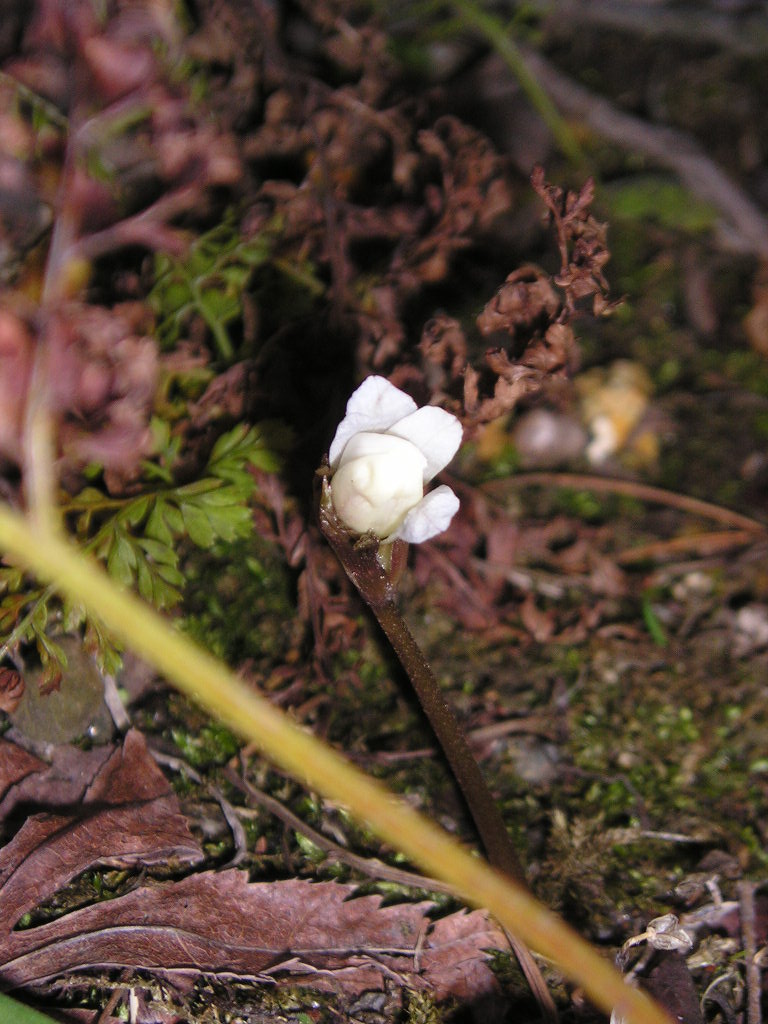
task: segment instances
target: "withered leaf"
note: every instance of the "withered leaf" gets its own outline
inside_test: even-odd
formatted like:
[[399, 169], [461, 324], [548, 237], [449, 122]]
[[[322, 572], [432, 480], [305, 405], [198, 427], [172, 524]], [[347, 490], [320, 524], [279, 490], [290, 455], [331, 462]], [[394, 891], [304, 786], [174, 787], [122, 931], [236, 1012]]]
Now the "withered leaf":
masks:
[[683, 956], [676, 951], [665, 951], [657, 954], [648, 976], [643, 982], [643, 986], [668, 1012], [672, 1018], [684, 1024], [702, 1024], [703, 1017], [695, 984]]
[[[10, 789], [31, 774], [42, 771], [45, 767], [45, 763], [38, 758], [14, 744], [4, 740], [0, 740], [0, 798], [5, 798]], [[0, 810], [0, 821], [6, 814]]]
[[436, 922], [429, 935], [425, 950], [421, 953], [422, 977], [434, 992], [450, 993], [453, 997], [462, 1001], [473, 1001], [496, 992], [496, 986], [489, 983], [489, 970], [484, 958], [478, 955], [478, 951], [508, 948], [502, 931], [485, 911], [474, 911], [470, 913], [458, 912]]
[[497, 983], [487, 964], [487, 949], [505, 942], [485, 912], [452, 915], [432, 926], [427, 916], [431, 903], [382, 906], [378, 895], [355, 898], [355, 886], [295, 880], [250, 884], [245, 873], [234, 869], [193, 874], [179, 881], [146, 883], [114, 899], [85, 906], [31, 927], [17, 928], [20, 917], [54, 895], [65, 884], [92, 866], [149, 866], [170, 861], [194, 867], [202, 858], [167, 783], [154, 763], [139, 732], [132, 731], [119, 748], [102, 752], [100, 763], [78, 751], [92, 777], [81, 780], [82, 802], [76, 813], [51, 799], [59, 790], [56, 770], [6, 742], [0, 744], [0, 774], [7, 800], [33, 779], [50, 809], [31, 816], [0, 852], [0, 987], [13, 988], [39, 984], [63, 974], [115, 967], [141, 969], [172, 976], [206, 974], [257, 980], [288, 981], [352, 994], [383, 987], [385, 977], [410, 988], [428, 988], [438, 998], [466, 999], [497, 993]]
[[[197, 863], [202, 857], [164, 777], [149, 754], [141, 734], [133, 730], [127, 735], [123, 746], [115, 750], [101, 765], [92, 780], [85, 780], [86, 787], [79, 813], [49, 811], [31, 816], [0, 852], [0, 919], [7, 928], [13, 929], [20, 917], [51, 896], [74, 877], [97, 864], [119, 867], [165, 863], [172, 858], [187, 865]], [[47, 772], [41, 772], [37, 780], [45, 803]], [[6, 960], [6, 935], [0, 937], [0, 961]], [[85, 758], [84, 765], [93, 766], [93, 759]], [[25, 932], [10, 933], [19, 936]]]

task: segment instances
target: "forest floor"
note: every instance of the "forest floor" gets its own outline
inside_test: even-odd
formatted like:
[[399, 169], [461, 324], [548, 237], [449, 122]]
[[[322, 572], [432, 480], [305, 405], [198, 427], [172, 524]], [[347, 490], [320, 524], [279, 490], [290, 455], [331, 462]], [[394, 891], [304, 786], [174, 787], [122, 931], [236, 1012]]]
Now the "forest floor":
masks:
[[[70, 205], [92, 271], [62, 315], [79, 339], [78, 388], [97, 347], [82, 309], [126, 317], [131, 334], [152, 338], [161, 380], [145, 402], [116, 355], [95, 448], [79, 434], [83, 418], [62, 413], [62, 500], [78, 511], [89, 486], [115, 502], [133, 500], [154, 482], [197, 480], [216, 439], [239, 423], [262, 424], [274, 450], [254, 471], [253, 531], [172, 524], [180, 625], [311, 730], [471, 846], [478, 840], [401, 669], [315, 527], [311, 481], [353, 387], [372, 372], [462, 417], [467, 442], [443, 478], [460, 495], [461, 509], [449, 532], [413, 551], [400, 588], [402, 609], [470, 739], [536, 895], [611, 958], [655, 919], [674, 914], [692, 941], [679, 952], [622, 958], [684, 1023], [758, 1024], [768, 989], [758, 953], [768, 943], [768, 515], [768, 121], [765, 110], [768, 28], [757, 4], [570, 4], [384, 4], [378, 13], [349, 0], [271, 6], [258, 0], [203, 0], [173, 7], [151, 2], [135, 24], [118, 2], [97, 26], [42, 28], [43, 1], [13, 8], [0, 43], [3, 95], [28, 90], [0, 121], [9, 153], [20, 126], [45, 142], [0, 165], [3, 308], [32, 328], [61, 209], [50, 188], [69, 174], [59, 118], [90, 125], [94, 155]], [[31, 661], [24, 703], [8, 700], [0, 768], [2, 837], [16, 867], [0, 880], [2, 986], [65, 1021], [262, 1022], [537, 1020], [538, 1009], [488, 915], [469, 914], [346, 814], [280, 773], [127, 654], [115, 691], [126, 711], [116, 724], [102, 701], [102, 680], [52, 610], [37, 634], [22, 614], [41, 593], [19, 589], [0, 607], [15, 666]], [[66, 45], [97, 83], [104, 109], [143, 88], [161, 115], [144, 136], [129, 120], [99, 142], [67, 75]], [[112, 174], [130, 217], [171, 195], [168, 211], [109, 239], [96, 188]], [[537, 164], [551, 186], [584, 198], [587, 219], [558, 234], [530, 177]], [[38, 696], [35, 680], [47, 630], [69, 657], [52, 696]], [[5, 494], [20, 502], [16, 415], [0, 412]], [[544, 973], [564, 1020], [594, 1020], [583, 997], [546, 963]], [[508, 274], [523, 271], [519, 309], [486, 326]], [[580, 265], [590, 284], [571, 304], [580, 230], [597, 246]], [[108, 433], [116, 393], [131, 409], [129, 440]], [[265, 921], [257, 967], [240, 958], [253, 920]], [[151, 410], [155, 448], [130, 459]], [[183, 267], [190, 294], [162, 284], [167, 266]], [[307, 943], [287, 957], [280, 913]], [[122, 948], [119, 931], [139, 915], [147, 933]], [[176, 600], [155, 576], [147, 595], [168, 609]], [[179, 225], [199, 255], [196, 265], [174, 248]], [[92, 549], [120, 579], [119, 556], [94, 541]], [[201, 287], [228, 294], [215, 309], [195, 301]], [[99, 536], [73, 513], [72, 531], [84, 545]], [[478, 395], [464, 388], [466, 364], [477, 366]], [[566, 333], [560, 352], [548, 331], [557, 318]], [[498, 389], [523, 367], [525, 387]], [[553, 97], [555, 112], [536, 113], [542, 93]], [[5, 407], [16, 401], [6, 361]]]

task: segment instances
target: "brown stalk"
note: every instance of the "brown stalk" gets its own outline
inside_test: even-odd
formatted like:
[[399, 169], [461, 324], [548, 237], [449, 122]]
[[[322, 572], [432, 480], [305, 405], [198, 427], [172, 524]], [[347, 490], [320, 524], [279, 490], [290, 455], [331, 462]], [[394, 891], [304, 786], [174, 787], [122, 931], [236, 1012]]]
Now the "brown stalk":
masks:
[[573, 488], [605, 493], [617, 493], [642, 501], [669, 507], [718, 522], [725, 526], [757, 534], [765, 533], [768, 528], [764, 523], [717, 504], [666, 489], [629, 480], [586, 474], [563, 472], [534, 471], [519, 473], [509, 479], [489, 482], [481, 486], [485, 492], [494, 493], [510, 485]]
[[[327, 476], [323, 480], [319, 509], [320, 527], [351, 581], [372, 611], [406, 672], [465, 800], [490, 864], [525, 886], [524, 873], [500, 812], [484, 779], [466, 736], [453, 711], [445, 699], [430, 666], [399, 611], [396, 602], [396, 582], [404, 567], [407, 545], [400, 540], [387, 547], [377, 537], [352, 534], [339, 520], [332, 505], [330, 487]], [[536, 999], [545, 1020], [556, 1021], [558, 1012], [530, 950], [508, 932], [507, 938]]]

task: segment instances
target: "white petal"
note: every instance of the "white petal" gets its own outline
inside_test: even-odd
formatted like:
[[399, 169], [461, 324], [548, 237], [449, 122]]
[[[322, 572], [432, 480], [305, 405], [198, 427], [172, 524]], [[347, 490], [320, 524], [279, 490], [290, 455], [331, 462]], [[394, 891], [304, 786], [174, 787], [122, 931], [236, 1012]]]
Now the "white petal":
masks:
[[459, 508], [459, 499], [449, 487], [442, 485], [426, 495], [406, 516], [403, 522], [390, 539], [402, 539], [410, 543], [421, 543], [445, 531]]
[[420, 479], [423, 475], [426, 458], [419, 448], [408, 440], [388, 432], [382, 433], [364, 431], [354, 435], [345, 446], [337, 467], [337, 471], [353, 459], [393, 455], [395, 467], [399, 461], [403, 468], [403, 473], [408, 473], [412, 465], [418, 465]]
[[462, 440], [462, 428], [458, 419], [447, 411], [433, 406], [427, 406], [417, 410], [392, 425], [388, 432], [410, 441], [420, 449], [428, 461], [424, 471], [424, 483], [428, 482], [452, 460]]
[[[338, 516], [346, 526], [359, 533], [371, 531], [381, 537], [386, 537], [395, 532], [410, 510], [421, 501], [423, 494], [422, 482], [424, 458], [420, 451], [408, 441], [385, 434], [357, 434], [346, 446], [339, 466], [331, 479], [331, 491], [334, 507]], [[386, 443], [380, 451], [371, 450], [371, 446], [363, 443], [371, 438]], [[350, 449], [354, 450], [348, 459]]]
[[352, 395], [347, 403], [346, 414], [337, 429], [330, 447], [329, 456], [331, 467], [335, 468], [347, 441], [355, 434], [361, 431], [383, 431], [399, 420], [413, 412], [417, 407], [413, 399], [381, 376], [368, 376]]

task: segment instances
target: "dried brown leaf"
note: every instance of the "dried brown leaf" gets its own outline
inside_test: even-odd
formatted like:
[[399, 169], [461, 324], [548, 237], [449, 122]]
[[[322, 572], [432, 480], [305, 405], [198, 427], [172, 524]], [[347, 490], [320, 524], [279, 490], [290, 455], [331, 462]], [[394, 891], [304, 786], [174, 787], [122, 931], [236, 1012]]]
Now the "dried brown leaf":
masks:
[[518, 328], [530, 328], [543, 317], [547, 323], [554, 319], [560, 308], [560, 300], [548, 275], [535, 266], [525, 266], [509, 274], [505, 281], [477, 318], [477, 325], [483, 335], [499, 332], [507, 333], [513, 337]]
[[7, 667], [0, 667], [0, 711], [10, 714], [15, 711], [24, 693], [25, 685], [20, 673], [14, 669]]
[[[437, 998], [468, 999], [497, 990], [485, 950], [503, 944], [503, 937], [483, 912], [454, 915], [430, 927], [427, 903], [383, 907], [380, 896], [355, 897], [355, 886], [297, 880], [251, 884], [245, 873], [235, 870], [194, 874], [179, 881], [140, 886], [122, 896], [77, 909], [32, 927], [15, 928], [21, 917], [52, 896], [76, 876], [95, 865], [142, 867], [171, 862], [193, 866], [202, 858], [173, 797], [138, 733], [130, 732], [121, 748], [105, 751], [97, 768], [93, 758], [82, 754], [84, 794], [77, 814], [67, 810], [32, 815], [0, 853], [0, 984], [15, 987], [42, 983], [66, 972], [125, 967], [185, 976], [199, 974], [289, 981], [354, 994], [383, 987], [385, 977], [410, 988], [429, 988]], [[5, 793], [33, 778], [44, 798], [57, 791], [45, 789], [53, 769], [7, 742], [0, 744], [0, 769]]]
[[657, 953], [647, 978], [642, 982], [643, 986], [660, 1005], [665, 1008], [671, 1017], [682, 1024], [702, 1024], [703, 1019], [698, 992], [684, 957], [674, 950]]
[[458, 912], [436, 922], [428, 937], [425, 950], [421, 953], [422, 975], [431, 990], [444, 996], [449, 994], [460, 1001], [474, 1002], [499, 992], [498, 984], [483, 958], [478, 957], [478, 950], [506, 949], [507, 945], [504, 934], [486, 912], [477, 910], [468, 913]]

